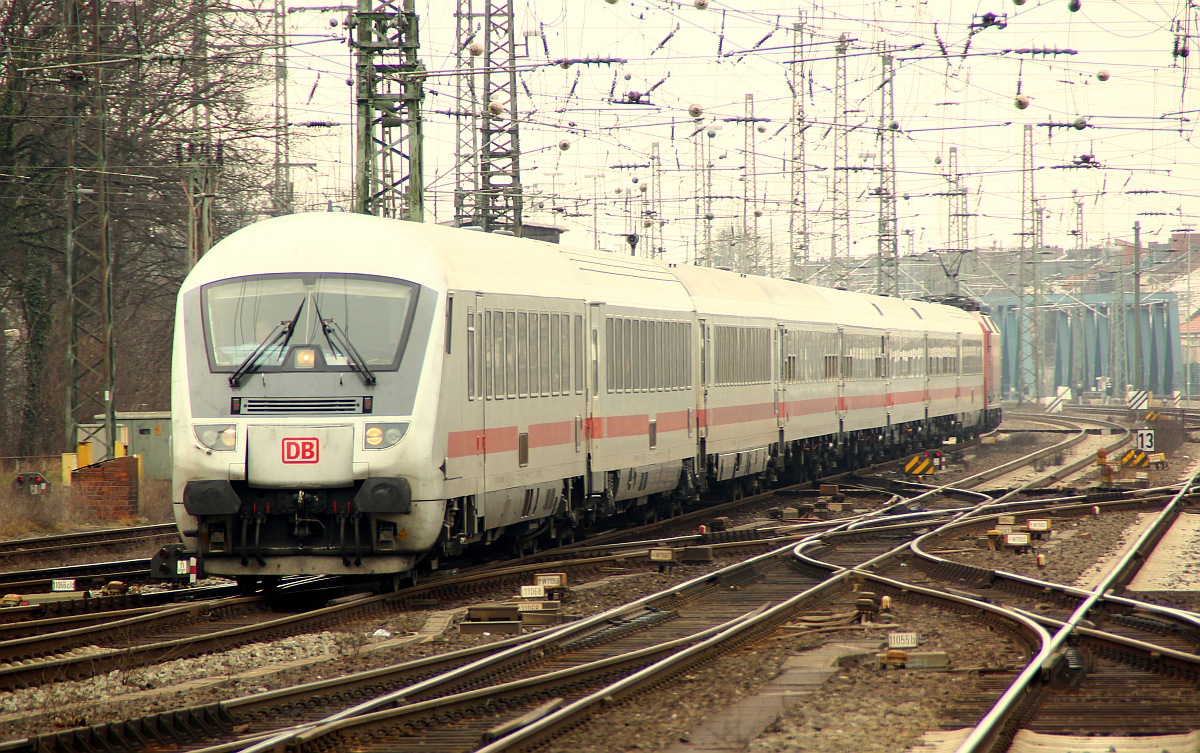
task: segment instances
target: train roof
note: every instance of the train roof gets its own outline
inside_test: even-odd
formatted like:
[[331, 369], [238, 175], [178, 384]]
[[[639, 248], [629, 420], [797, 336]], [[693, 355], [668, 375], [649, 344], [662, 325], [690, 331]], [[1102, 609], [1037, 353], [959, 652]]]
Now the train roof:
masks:
[[615, 306], [654, 307], [664, 311], [695, 311], [702, 316], [737, 315], [819, 322], [830, 322], [829, 311], [837, 311], [837, 324], [868, 328], [902, 329], [907, 326], [936, 331], [974, 330], [979, 326], [969, 313], [944, 305], [823, 288], [791, 281], [686, 265], [675, 265], [616, 253], [591, 251], [490, 233], [348, 213], [321, 212], [287, 215], [252, 224], [225, 238], [200, 260], [184, 284], [184, 290], [229, 277], [286, 271], [385, 275], [406, 279], [427, 287], [535, 297], [583, 299]]
[[836, 322], [845, 326], [897, 329], [909, 326], [927, 331], [957, 332], [965, 328], [975, 330], [979, 326], [964, 312], [941, 305], [814, 286], [783, 279], [733, 273], [704, 267], [682, 266], [672, 270], [689, 291], [699, 314], [723, 315], [734, 314], [805, 321], [828, 322], [830, 311], [837, 311]]

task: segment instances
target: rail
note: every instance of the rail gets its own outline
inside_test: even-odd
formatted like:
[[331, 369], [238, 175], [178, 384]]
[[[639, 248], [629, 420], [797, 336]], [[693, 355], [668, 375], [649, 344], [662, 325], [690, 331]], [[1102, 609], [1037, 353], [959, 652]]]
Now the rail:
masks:
[[960, 745], [955, 753], [980, 753], [998, 751], [997, 747], [1015, 718], [1032, 699], [1029, 692], [1034, 682], [1049, 665], [1050, 660], [1064, 647], [1069, 637], [1080, 625], [1087, 613], [1105, 596], [1106, 592], [1127, 575], [1137, 559], [1144, 557], [1149, 550], [1145, 547], [1164, 533], [1160, 528], [1174, 520], [1182, 501], [1200, 475], [1199, 468], [1184, 484], [1180, 490], [1116, 564], [1055, 633], [1045, 647], [1005, 692]]

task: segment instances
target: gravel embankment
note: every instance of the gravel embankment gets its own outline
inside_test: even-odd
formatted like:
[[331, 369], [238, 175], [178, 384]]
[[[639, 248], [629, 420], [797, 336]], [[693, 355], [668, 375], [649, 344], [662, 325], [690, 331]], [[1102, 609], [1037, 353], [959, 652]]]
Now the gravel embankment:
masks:
[[[948, 611], [927, 605], [899, 604], [894, 630], [916, 630], [922, 638], [921, 651], [947, 651], [953, 671], [881, 670], [868, 658], [846, 660], [840, 673], [792, 711], [780, 717], [766, 733], [751, 743], [751, 751], [803, 751], [815, 753], [898, 751], [937, 725], [948, 706], [971, 703], [983, 687], [979, 668], [997, 666], [1004, 658], [1022, 662], [1026, 655], [1007, 636], [991, 632]], [[882, 647], [888, 630], [849, 629], [812, 634], [782, 631], [772, 638], [735, 652], [687, 674], [682, 681], [659, 688], [606, 713], [603, 718], [555, 741], [550, 749], [587, 753], [608, 753], [625, 750], [660, 751], [688, 741], [692, 731], [742, 698], [754, 694], [779, 672], [787, 657], [830, 642], [878, 637]], [[853, 609], [847, 600], [840, 607]]]

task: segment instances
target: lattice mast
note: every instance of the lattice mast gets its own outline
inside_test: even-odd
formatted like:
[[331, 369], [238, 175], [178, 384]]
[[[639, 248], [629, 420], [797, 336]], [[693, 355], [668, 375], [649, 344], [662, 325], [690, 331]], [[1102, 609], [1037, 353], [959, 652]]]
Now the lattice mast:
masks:
[[743, 251], [739, 266], [742, 272], [757, 274], [762, 272], [759, 244], [758, 219], [761, 213], [758, 208], [756, 156], [756, 121], [754, 113], [754, 95], [749, 93], [744, 95], [743, 136], [744, 163], [743, 170], [742, 233], [741, 244]]
[[424, 69], [417, 57], [419, 46], [418, 17], [414, 9], [415, 0], [384, 0], [373, 5], [372, 0], [359, 0], [351, 25], [350, 44], [356, 55], [356, 165], [354, 207], [355, 212], [419, 221], [424, 219], [422, 114]]
[[[1074, 305], [1069, 312], [1070, 324], [1069, 330], [1072, 348], [1070, 386], [1077, 391], [1074, 395], [1076, 399], [1080, 398], [1080, 391], [1086, 387], [1082, 382], [1082, 375], [1087, 373], [1088, 355], [1088, 339], [1085, 333], [1086, 321], [1086, 309], [1081, 305]], [[1084, 238], [1083, 211], [1083, 201], [1074, 198], [1076, 224], [1075, 233], [1077, 258], [1082, 259]]]
[[1044, 395], [1049, 394], [1044, 383], [1044, 368], [1046, 348], [1043, 321], [1044, 302], [1042, 293], [1041, 270], [1041, 260], [1045, 252], [1044, 223], [1045, 210], [1040, 201], [1034, 200], [1035, 239], [1031, 265], [1031, 270], [1033, 326], [1032, 333], [1034, 364], [1034, 399], [1039, 400]]
[[1035, 276], [1036, 268], [1036, 256], [1033, 250], [1036, 230], [1033, 166], [1033, 126], [1028, 124], [1023, 129], [1022, 215], [1020, 241], [1018, 284], [1018, 341], [1017, 396], [1019, 404], [1040, 398], [1038, 358], [1036, 347], [1038, 318], [1034, 300], [1037, 283]]
[[704, 212], [704, 154], [705, 130], [700, 110], [696, 109], [693, 118], [694, 129], [691, 137], [693, 148], [692, 168], [693, 184], [693, 223], [692, 236], [694, 247], [694, 264], [698, 266], [708, 266], [707, 248], [702, 245], [702, 234], [701, 230]]
[[[115, 433], [112, 249], [110, 245], [105, 84], [106, 73], [101, 0], [66, 0], [64, 17], [67, 37], [67, 59], [72, 75], [66, 76], [69, 119], [69, 132], [65, 183], [66, 215], [65, 251], [68, 305], [67, 384], [64, 446], [67, 452], [75, 452], [78, 442], [93, 441], [95, 461], [113, 456]], [[80, 424], [92, 424], [97, 413], [104, 417], [99, 429], [83, 429]]]
[[217, 191], [217, 171], [221, 161], [219, 144], [214, 145], [212, 140], [211, 110], [208, 106], [209, 87], [208, 76], [208, 17], [207, 0], [194, 0], [191, 11], [194, 24], [191, 55], [195, 69], [192, 73], [191, 139], [177, 146], [177, 159], [183, 170], [183, 186], [188, 205], [186, 264], [190, 270], [212, 245], [212, 207]]
[[1140, 221], [1135, 221], [1134, 225], [1133, 272], [1133, 303], [1132, 308], [1134, 344], [1133, 351], [1133, 385], [1136, 390], [1146, 389], [1145, 372], [1144, 367], [1146, 358], [1143, 349], [1142, 336], [1143, 328], [1141, 274]]
[[1112, 267], [1117, 271], [1114, 277], [1116, 283], [1113, 293], [1113, 299], [1108, 308], [1110, 335], [1110, 370], [1113, 394], [1117, 396], [1123, 396], [1129, 382], [1129, 371], [1127, 341], [1126, 271], [1123, 246], [1118, 245], [1114, 247], [1117, 257]]
[[842, 33], [836, 47], [836, 70], [834, 116], [833, 220], [829, 272], [829, 282], [832, 287], [843, 288], [847, 286], [849, 270], [850, 226], [849, 191], [849, 132], [847, 116], [847, 68], [848, 34]]
[[959, 274], [964, 256], [969, 250], [969, 243], [967, 233], [966, 193], [962, 174], [960, 170], [957, 147], [951, 146], [948, 150], [946, 177], [948, 185], [946, 193], [947, 201], [947, 233], [948, 247], [945, 253], [948, 261], [943, 261], [950, 293], [957, 295], [960, 291]]
[[522, 235], [522, 193], [520, 179], [519, 111], [517, 98], [516, 51], [513, 33], [513, 13], [510, 0], [485, 0], [483, 93], [488, 108], [482, 119], [480, 166], [480, 187], [477, 196], [477, 211], [481, 227], [487, 231], [505, 231], [518, 236]]
[[653, 142], [651, 146], [651, 156], [652, 176], [650, 195], [652, 222], [648, 248], [652, 259], [657, 254], [660, 258], [665, 250], [663, 243], [663, 229], [665, 221], [663, 215], [662, 192], [662, 168], [660, 148], [660, 142]]
[[712, 234], [713, 222], [715, 218], [713, 200], [713, 142], [717, 132], [711, 128], [705, 131], [703, 168], [702, 172], [704, 188], [703, 193], [704, 217], [704, 256], [707, 266], [713, 266], [715, 262], [713, 252], [713, 239]]
[[878, 132], [879, 160], [878, 164], [879, 182], [876, 192], [880, 203], [878, 223], [877, 275], [877, 293], [899, 297], [899, 252], [897, 226], [895, 137], [898, 126], [894, 118], [893, 57], [885, 50], [881, 56], [880, 113]]
[[793, 52], [795, 59], [791, 61], [789, 83], [792, 94], [792, 113], [790, 134], [791, 156], [790, 172], [791, 188], [791, 210], [789, 214], [789, 234], [791, 249], [789, 275], [797, 280], [807, 281], [809, 270], [809, 245], [810, 241], [807, 192], [805, 139], [806, 123], [804, 92], [807, 74], [802, 54], [806, 21], [805, 15], [801, 13], [801, 20], [793, 25]]
[[274, 115], [274, 138], [273, 213], [277, 215], [288, 214], [294, 212], [291, 175], [288, 115], [287, 69], [287, 52], [288, 47], [286, 14], [287, 10], [285, 0], [274, 0], [273, 28], [275, 44], [274, 89], [275, 102]]
[[474, 225], [478, 224], [477, 209], [480, 169], [479, 165], [480, 103], [477, 91], [478, 78], [474, 59], [483, 53], [484, 45], [477, 41], [477, 30], [473, 27], [477, 16], [474, 11], [474, 0], [458, 0], [456, 14], [456, 36], [458, 43], [456, 63], [455, 90], [456, 94], [455, 107], [456, 126], [455, 161], [454, 226]]

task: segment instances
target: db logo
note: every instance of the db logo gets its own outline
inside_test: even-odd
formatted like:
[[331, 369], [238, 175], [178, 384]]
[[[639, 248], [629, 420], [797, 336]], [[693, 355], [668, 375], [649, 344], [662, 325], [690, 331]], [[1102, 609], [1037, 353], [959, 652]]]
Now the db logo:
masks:
[[286, 464], [314, 464], [319, 462], [319, 442], [316, 437], [308, 438], [286, 438], [282, 440], [282, 462]]

